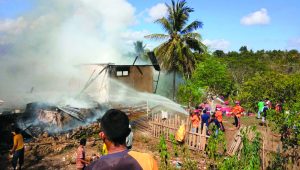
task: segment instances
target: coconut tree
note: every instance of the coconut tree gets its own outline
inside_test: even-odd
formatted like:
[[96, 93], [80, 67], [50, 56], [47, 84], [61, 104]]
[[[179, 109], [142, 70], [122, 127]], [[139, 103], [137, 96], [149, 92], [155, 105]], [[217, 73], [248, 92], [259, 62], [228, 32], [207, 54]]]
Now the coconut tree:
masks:
[[139, 56], [142, 60], [147, 61], [148, 59], [147, 55], [145, 54], [150, 50], [146, 49], [146, 45], [144, 45], [143, 41], [137, 41], [133, 43], [134, 47], [135, 55]]
[[192, 71], [194, 70], [197, 58], [196, 56], [198, 53], [202, 53], [206, 51], [206, 47], [201, 41], [201, 37], [199, 33], [195, 32], [197, 29], [202, 28], [203, 24], [201, 21], [195, 20], [188, 24], [189, 14], [194, 11], [193, 8], [188, 7], [185, 0], [180, 0], [176, 2], [172, 0], [170, 5], [166, 4], [168, 11], [168, 15], [155, 21], [155, 23], [160, 24], [167, 34], [151, 34], [144, 37], [157, 40], [165, 40], [164, 42], [154, 49], [154, 51], [162, 68], [174, 74], [173, 79], [173, 98], [175, 101], [175, 93], [176, 89], [175, 85], [176, 81], [176, 72], [183, 74], [186, 78], [190, 78]]

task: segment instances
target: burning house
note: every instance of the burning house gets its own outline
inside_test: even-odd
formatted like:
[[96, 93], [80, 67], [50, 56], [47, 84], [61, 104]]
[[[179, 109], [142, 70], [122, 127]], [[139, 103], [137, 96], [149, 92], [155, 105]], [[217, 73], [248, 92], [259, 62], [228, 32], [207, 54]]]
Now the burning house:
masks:
[[84, 70], [91, 73], [89, 78], [85, 85], [81, 85], [83, 88], [80, 93], [81, 94], [85, 93], [88, 94], [97, 100], [102, 99], [101, 103], [106, 102], [111, 102], [111, 96], [115, 94], [116, 92], [120, 90], [120, 87], [115, 87], [118, 82], [118, 86], [121, 84], [126, 86], [129, 88], [139, 92], [155, 93], [157, 88], [159, 77], [159, 73], [157, 78], [154, 78], [154, 71], [158, 71], [160, 73], [160, 68], [156, 59], [153, 52], [147, 54], [148, 55], [152, 64], [135, 64], [138, 58], [137, 56], [132, 65], [124, 64], [116, 64], [112, 63], [102, 64], [104, 63], [98, 64], [88, 64], [84, 65]]
[[159, 78], [159, 74], [157, 80], [154, 81], [154, 70], [160, 72], [160, 68], [156, 59], [153, 52], [149, 52], [151, 53], [148, 53], [149, 58], [152, 64], [150, 65], [135, 65], [137, 58], [135, 60], [133, 64], [131, 65], [109, 65], [109, 75], [110, 77], [119, 81], [138, 91], [142, 92], [155, 93], [156, 91], [157, 86]]
[[138, 91], [144, 92], [153, 93], [154, 89], [153, 88], [153, 67], [150, 65], [109, 65], [109, 77], [121, 82]]
[[[44, 132], [53, 133], [58, 133], [66, 131], [73, 128], [93, 122], [102, 117], [103, 113], [109, 108], [115, 106], [114, 104], [126, 101], [130, 103], [130, 99], [125, 99], [125, 97], [133, 97], [137, 92], [148, 93], [152, 93], [156, 91], [158, 81], [154, 81], [154, 70], [160, 71], [159, 67], [153, 53], [148, 53], [153, 64], [136, 64], [137, 57], [132, 64], [123, 65], [110, 63], [104, 64], [86, 64], [81, 67], [85, 74], [82, 75], [90, 75], [84, 85], [82, 81], [72, 80], [70, 88], [78, 91], [78, 94], [73, 98], [63, 102], [52, 104], [54, 103], [42, 103], [45, 101], [32, 102], [27, 104], [26, 108], [23, 113], [15, 114], [13, 119], [10, 123], [17, 125], [31, 136], [36, 136]], [[0, 105], [4, 102], [0, 101]], [[82, 89], [79, 92], [78, 89]]]

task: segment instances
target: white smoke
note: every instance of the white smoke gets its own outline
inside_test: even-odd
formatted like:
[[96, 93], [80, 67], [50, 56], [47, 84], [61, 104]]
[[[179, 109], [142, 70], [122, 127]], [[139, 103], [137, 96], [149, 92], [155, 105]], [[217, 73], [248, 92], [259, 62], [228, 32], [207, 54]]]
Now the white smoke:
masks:
[[33, 9], [28, 13], [21, 16], [14, 20], [10, 19], [6, 19], [0, 22], [0, 99], [10, 103], [25, 104], [29, 102], [42, 100], [50, 102], [55, 102], [60, 99], [60, 95], [71, 96], [79, 92], [91, 73], [85, 72], [78, 68], [78, 65], [89, 63], [120, 63], [124, 52], [124, 43], [121, 38], [123, 33], [135, 22], [134, 7], [125, 0], [61, 0], [41, 1], [35, 0]]

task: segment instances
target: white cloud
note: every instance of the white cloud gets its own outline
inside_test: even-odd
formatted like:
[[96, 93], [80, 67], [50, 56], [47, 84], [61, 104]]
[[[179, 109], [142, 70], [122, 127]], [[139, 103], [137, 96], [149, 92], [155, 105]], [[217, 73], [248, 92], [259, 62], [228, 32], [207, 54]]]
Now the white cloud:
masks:
[[263, 8], [259, 10], [249, 14], [243, 17], [240, 22], [243, 25], [265, 25], [270, 23], [270, 17], [269, 17], [267, 9]]
[[0, 34], [1, 32], [4, 33], [15, 34], [20, 32], [24, 29], [26, 28], [27, 24], [27, 23], [23, 17], [20, 17], [16, 19], [10, 19], [0, 20]]
[[230, 45], [230, 42], [226, 40], [222, 39], [218, 39], [212, 40], [206, 39], [202, 42], [206, 45], [212, 50], [220, 50], [227, 51]]
[[166, 10], [168, 10], [166, 5], [162, 3], [159, 3], [149, 9], [148, 12], [149, 18], [148, 16], [147, 21], [151, 22], [166, 16], [168, 11]]

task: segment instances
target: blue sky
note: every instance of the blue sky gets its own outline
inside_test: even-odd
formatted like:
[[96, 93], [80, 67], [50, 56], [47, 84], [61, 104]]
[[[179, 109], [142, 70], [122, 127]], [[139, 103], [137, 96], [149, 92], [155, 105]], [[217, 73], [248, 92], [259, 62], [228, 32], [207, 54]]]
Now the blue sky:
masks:
[[[204, 27], [199, 30], [204, 40], [209, 40], [212, 45], [216, 45], [220, 42], [219, 47], [226, 46], [225, 50], [238, 50], [240, 46], [245, 45], [255, 50], [264, 49], [288, 49], [295, 48], [300, 49], [300, 18], [300, 14], [298, 10], [300, 7], [300, 1], [296, 0], [232, 0], [228, 1], [222, 0], [188, 0], [188, 5], [194, 8], [195, 12], [191, 16], [191, 20], [199, 20], [204, 23]], [[264, 24], [260, 23], [249, 25], [245, 25], [241, 24], [241, 19], [246, 16], [256, 11], [263, 9], [266, 9], [269, 22]], [[154, 6], [158, 3], [171, 2], [169, 1], [141, 0], [139, 1], [129, 0], [136, 8], [138, 13], [146, 9], [144, 8], [150, 8]], [[161, 32], [162, 30], [157, 27], [146, 27], [153, 32]], [[138, 29], [143, 29], [143, 24], [139, 25]]]
[[[241, 46], [245, 45], [254, 50], [267, 49], [265, 50], [282, 49], [296, 49], [300, 50], [300, 13], [296, 10], [300, 8], [300, 0], [209, 0], [188, 0], [188, 5], [194, 8], [195, 12], [191, 14], [191, 20], [199, 20], [203, 22], [205, 26], [198, 31], [202, 36], [204, 42], [209, 45], [211, 50], [220, 49], [227, 51], [232, 50], [238, 50]], [[164, 33], [160, 26], [152, 22], [155, 17], [165, 13], [162, 3], [170, 3], [170, 1], [152, 0], [127, 0], [135, 10], [134, 14], [136, 19], [135, 23], [127, 28], [135, 35], [142, 35], [152, 33]], [[33, 10], [37, 8], [36, 4], [34, 0], [0, 0], [0, 37], [2, 31], [7, 29], [1, 27], [1, 21], [16, 19], [21, 16], [25, 16]], [[160, 43], [142, 39], [143, 35], [139, 37], [146, 42], [150, 48]]]

